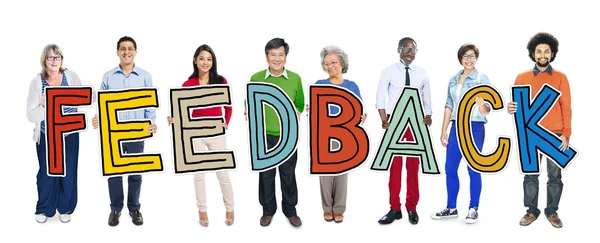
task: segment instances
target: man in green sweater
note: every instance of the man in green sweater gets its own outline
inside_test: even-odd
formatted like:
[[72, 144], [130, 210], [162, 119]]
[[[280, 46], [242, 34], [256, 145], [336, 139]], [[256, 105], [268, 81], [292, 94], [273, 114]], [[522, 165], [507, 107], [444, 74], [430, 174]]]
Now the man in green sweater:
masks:
[[[252, 75], [250, 82], [264, 82], [276, 85], [282, 89], [290, 98], [297, 109], [298, 118], [303, 111], [305, 103], [301, 77], [297, 74], [285, 68], [286, 58], [289, 51], [289, 46], [282, 38], [274, 38], [267, 43], [265, 47], [265, 53], [268, 64], [268, 68]], [[296, 207], [298, 200], [298, 193], [295, 174], [295, 169], [297, 161], [297, 152], [295, 152], [289, 159], [278, 166], [283, 200], [282, 203], [282, 210], [285, 215], [293, 226], [297, 227], [302, 224], [301, 219], [297, 216]], [[276, 211], [277, 207], [275, 188], [276, 167], [269, 170], [259, 173], [259, 200], [263, 208], [263, 215], [260, 220], [260, 226], [268, 226], [271, 222], [272, 218]], [[266, 106], [264, 115], [265, 121], [267, 148], [270, 149], [274, 147], [278, 144], [280, 137], [280, 127], [278, 115], [273, 108]]]

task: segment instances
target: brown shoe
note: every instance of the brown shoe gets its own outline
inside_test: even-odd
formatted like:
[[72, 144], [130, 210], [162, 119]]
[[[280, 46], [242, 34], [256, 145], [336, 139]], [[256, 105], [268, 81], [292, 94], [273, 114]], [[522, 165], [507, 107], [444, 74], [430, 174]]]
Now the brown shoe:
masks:
[[298, 227], [302, 225], [301, 219], [297, 216], [291, 216], [293, 217], [288, 217], [289, 221], [293, 226]]
[[273, 216], [262, 216], [260, 219], [260, 225], [263, 226], [267, 226], [271, 223], [272, 217]]
[[557, 213], [550, 214], [547, 218], [550, 222], [555, 228], [560, 228], [564, 225], [563, 224], [561, 220], [558, 216]]
[[537, 218], [534, 214], [530, 213], [527, 213], [520, 221], [520, 225], [523, 226], [527, 226], [529, 225], [537, 219]]

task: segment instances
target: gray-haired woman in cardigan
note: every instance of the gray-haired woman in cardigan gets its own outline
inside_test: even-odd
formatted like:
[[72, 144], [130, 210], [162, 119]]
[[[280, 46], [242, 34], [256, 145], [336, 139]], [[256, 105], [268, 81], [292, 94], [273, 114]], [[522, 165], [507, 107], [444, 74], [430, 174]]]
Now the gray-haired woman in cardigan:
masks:
[[[45, 223], [48, 217], [53, 217], [58, 210], [61, 222], [66, 223], [70, 221], [70, 215], [74, 212], [77, 202], [77, 174], [79, 143], [79, 133], [75, 132], [65, 136], [64, 141], [64, 148], [66, 161], [65, 166], [65, 177], [56, 177], [48, 176], [46, 163], [45, 106], [45, 88], [48, 86], [77, 86], [82, 84], [77, 74], [63, 67], [63, 54], [60, 48], [54, 44], [49, 44], [43, 50], [40, 59], [42, 71], [31, 80], [27, 101], [27, 117], [29, 121], [35, 124], [33, 137], [35, 142], [39, 165], [37, 176], [38, 199], [35, 214], [37, 223]], [[63, 111], [66, 113], [76, 112], [76, 108], [65, 107]]]

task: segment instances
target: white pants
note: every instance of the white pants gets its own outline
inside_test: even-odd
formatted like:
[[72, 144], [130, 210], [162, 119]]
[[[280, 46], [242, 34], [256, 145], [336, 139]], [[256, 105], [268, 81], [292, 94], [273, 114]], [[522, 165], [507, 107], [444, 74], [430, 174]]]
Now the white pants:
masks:
[[[228, 171], [221, 171], [216, 173], [219, 182], [225, 207], [227, 212], [233, 211], [234, 206], [232, 185], [230, 180]], [[195, 191], [198, 209], [201, 212], [207, 212], [205, 181], [205, 173], [196, 173], [194, 176], [194, 181]], [[194, 147], [196, 152], [199, 152], [209, 150], [222, 150], [226, 149], [226, 136], [216, 138], [200, 139], [194, 140]]]

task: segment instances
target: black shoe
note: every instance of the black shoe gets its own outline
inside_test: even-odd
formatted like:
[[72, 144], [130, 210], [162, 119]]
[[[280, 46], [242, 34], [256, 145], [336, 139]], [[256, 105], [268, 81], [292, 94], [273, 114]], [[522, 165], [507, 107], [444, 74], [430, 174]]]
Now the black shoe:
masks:
[[109, 216], [108, 225], [111, 226], [115, 226], [119, 224], [119, 218], [121, 214], [120, 212], [116, 211], [112, 211]]
[[381, 224], [389, 224], [393, 222], [394, 220], [403, 218], [402, 217], [402, 212], [398, 210], [394, 210], [392, 209], [378, 221], [380, 225]]
[[419, 217], [416, 211], [408, 211], [409, 218], [409, 222], [414, 225], [418, 224], [419, 220]]
[[143, 218], [141, 212], [138, 210], [133, 210], [135, 211], [130, 211], [129, 213], [132, 218], [132, 220], [133, 224], [138, 226], [143, 224]]

